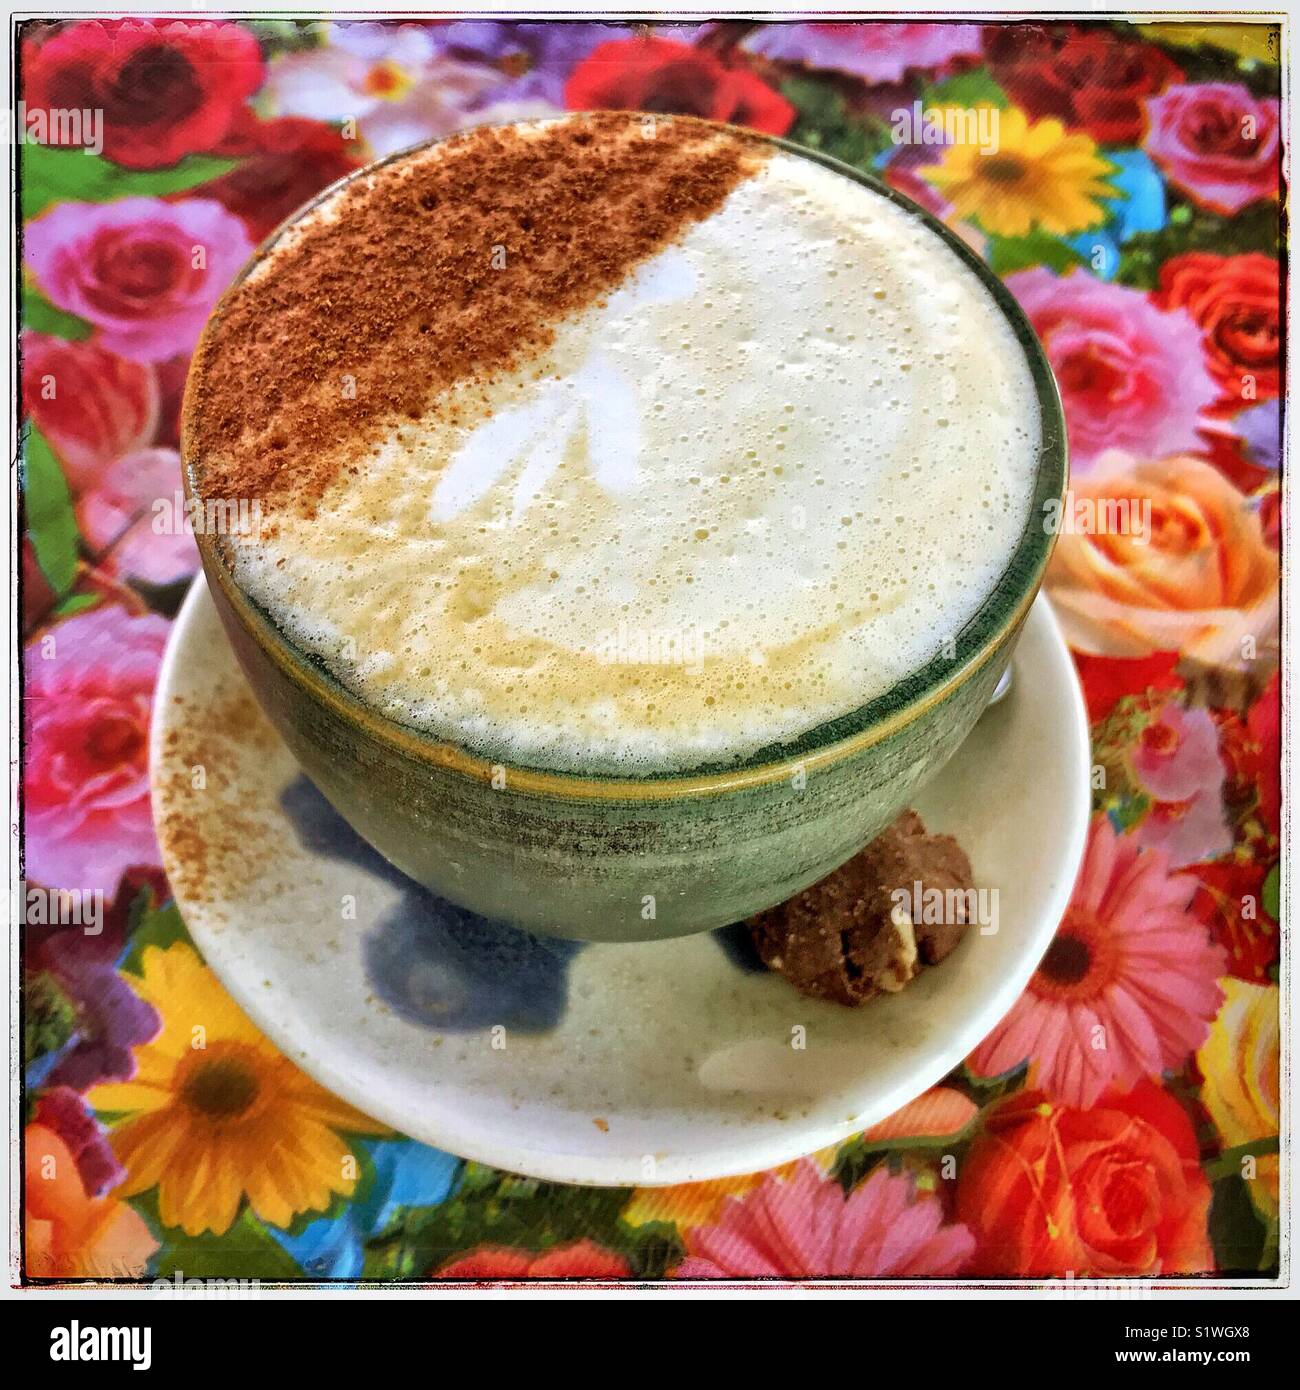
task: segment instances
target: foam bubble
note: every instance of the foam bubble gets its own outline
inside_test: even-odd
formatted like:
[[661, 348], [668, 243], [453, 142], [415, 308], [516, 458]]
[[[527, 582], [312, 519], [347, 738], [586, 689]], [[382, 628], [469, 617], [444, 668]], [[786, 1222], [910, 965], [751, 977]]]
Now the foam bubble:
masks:
[[978, 279], [916, 219], [884, 198], [810, 161], [779, 152], [733, 191], [723, 208], [643, 266], [603, 302], [561, 324], [549, 357], [499, 382], [446, 392], [423, 419], [395, 425], [378, 453], [360, 450], [311, 518], [285, 513], [274, 537], [233, 542], [235, 576], [295, 640], [380, 711], [500, 759], [547, 767], [641, 773], [740, 757], [854, 709], [930, 659], [972, 616], [1003, 570], [1028, 517], [1040, 424], [1033, 381], [1015, 335]]

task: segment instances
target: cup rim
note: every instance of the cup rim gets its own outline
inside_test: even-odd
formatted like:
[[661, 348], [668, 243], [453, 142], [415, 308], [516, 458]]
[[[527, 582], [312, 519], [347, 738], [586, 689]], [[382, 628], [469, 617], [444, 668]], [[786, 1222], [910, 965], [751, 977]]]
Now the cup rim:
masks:
[[[238, 586], [215, 538], [198, 529], [194, 537], [210, 584], [216, 585], [245, 628], [285, 676], [344, 719], [408, 757], [491, 784], [505, 770], [506, 784], [517, 791], [582, 800], [656, 800], [698, 796], [787, 781], [795, 771], [816, 771], [884, 740], [947, 698], [992, 659], [1018, 629], [1038, 591], [1057, 538], [1044, 523], [1050, 506], [1064, 502], [1070, 476], [1063, 404], [1044, 350], [1020, 305], [975, 250], [925, 208], [874, 175], [785, 138], [695, 116], [673, 114], [655, 118], [707, 126], [808, 159], [871, 190], [918, 219], [975, 274], [1011, 328], [1029, 367], [1040, 415], [1038, 465], [1027, 519], [1005, 568], [970, 619], [954, 636], [954, 657], [939, 653], [870, 700], [789, 740], [764, 746], [738, 762], [701, 764], [687, 771], [653, 771], [641, 775], [570, 772], [477, 754], [447, 738], [399, 722], [371, 708], [334, 675], [290, 641], [262, 607]], [[392, 152], [333, 182], [288, 216], [261, 242], [212, 309], [193, 352], [181, 412], [180, 446], [186, 502], [201, 496], [189, 445], [195, 373], [208, 337], [229, 299], [294, 225], [349, 184], [393, 163], [465, 135], [461, 131]], [[484, 123], [488, 128], [507, 128], [602, 114], [641, 120], [645, 113], [619, 112], [566, 112], [527, 121]]]

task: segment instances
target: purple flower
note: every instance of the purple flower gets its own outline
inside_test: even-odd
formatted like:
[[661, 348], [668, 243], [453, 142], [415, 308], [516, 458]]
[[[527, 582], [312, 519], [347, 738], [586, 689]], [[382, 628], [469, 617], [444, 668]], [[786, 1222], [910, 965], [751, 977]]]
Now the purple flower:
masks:
[[617, 37], [624, 27], [593, 23], [522, 23], [468, 20], [455, 22], [432, 30], [437, 49], [458, 60], [489, 65], [506, 74], [508, 81], [490, 91], [490, 103], [540, 101], [562, 108], [564, 82], [575, 64], [606, 38]]
[[77, 1007], [76, 1031], [56, 1060], [45, 1079], [48, 1084], [83, 1092], [105, 1081], [125, 1081], [135, 1074], [135, 1063], [132, 1049], [156, 1036], [162, 1023], [152, 1006], [138, 998], [122, 976], [110, 968], [89, 968], [77, 977], [60, 981]]
[[1242, 440], [1251, 461], [1259, 467], [1277, 471], [1280, 467], [1281, 428], [1280, 423], [1280, 401], [1275, 398], [1256, 405], [1238, 415], [1233, 422], [1233, 427]]
[[41, 1078], [49, 1086], [64, 1086], [81, 1093], [102, 1081], [130, 1079], [136, 1069], [132, 1049], [157, 1035], [162, 1023], [154, 1007], [139, 998], [115, 967], [126, 941], [126, 929], [135, 885], [127, 884], [107, 912], [99, 935], [88, 935], [81, 928], [65, 926], [26, 926], [27, 965], [32, 977], [45, 977], [54, 983], [73, 1015], [72, 1032]]
[[104, 1130], [97, 1122], [79, 1094], [64, 1087], [56, 1087], [41, 1096], [34, 1115], [35, 1122], [54, 1131], [64, 1142], [74, 1158], [84, 1191], [91, 1198], [100, 1197], [126, 1179], [125, 1171], [116, 1160]]
[[982, 57], [980, 24], [898, 23], [857, 22], [849, 23], [765, 24], [743, 41], [746, 49], [765, 58], [847, 73], [873, 85], [900, 82], [908, 72], [921, 69], [932, 71], [948, 68], [956, 59]]

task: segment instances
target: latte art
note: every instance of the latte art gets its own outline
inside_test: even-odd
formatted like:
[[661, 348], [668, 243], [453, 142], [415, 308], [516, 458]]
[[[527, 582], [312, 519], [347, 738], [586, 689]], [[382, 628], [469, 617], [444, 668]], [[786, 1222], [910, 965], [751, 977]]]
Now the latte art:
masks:
[[[738, 760], [857, 708], [927, 662], [970, 620], [1002, 574], [1028, 519], [1041, 429], [1031, 371], [1010, 325], [975, 275], [922, 222], [888, 199], [814, 162], [703, 123], [662, 121], [694, 134], [661, 158], [727, 169], [658, 244], [609, 252], [610, 224], [630, 215], [611, 171], [622, 157], [645, 162], [640, 122], [609, 116], [540, 123], [508, 133], [530, 159], [578, 133], [591, 138], [554, 154], [558, 179], [589, 162], [606, 183], [557, 246], [534, 250], [541, 212], [484, 220], [481, 255], [528, 292], [586, 273], [594, 286], [513, 356], [497, 355], [484, 370], [444, 371], [436, 312], [400, 356], [405, 371], [427, 370], [428, 388], [410, 409], [373, 410], [365, 401], [366, 364], [359, 365], [355, 423], [320, 386], [320, 439], [303, 445], [271, 409], [257, 427], [204, 429], [202, 409], [186, 445], [198, 477], [237, 495], [239, 475], [259, 478], [273, 526], [223, 542], [235, 578], [291, 639], [379, 712], [508, 763], [633, 775]], [[496, 147], [473, 136], [393, 162], [313, 211], [241, 288], [275, 330], [277, 285], [356, 226], [356, 276], [379, 275], [386, 249], [365, 199], [418, 187], [447, 159], [471, 160], [477, 206], [489, 208]], [[239, 319], [226, 338], [215, 328], [200, 358], [215, 371], [234, 348]], [[347, 348], [330, 342], [318, 360], [345, 369]], [[468, 285], [459, 307], [500, 287]]]

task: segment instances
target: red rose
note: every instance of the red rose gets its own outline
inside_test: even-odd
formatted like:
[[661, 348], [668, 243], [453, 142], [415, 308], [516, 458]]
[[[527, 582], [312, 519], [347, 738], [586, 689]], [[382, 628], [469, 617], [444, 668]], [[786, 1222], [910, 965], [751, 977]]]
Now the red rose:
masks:
[[263, 62], [258, 41], [237, 24], [221, 21], [142, 18], [74, 23], [29, 46], [24, 58], [26, 112], [46, 109], [103, 111], [103, 154], [126, 168], [147, 169], [172, 165], [189, 153], [212, 151], [226, 135], [240, 110], [262, 82]]
[[540, 1255], [512, 1248], [487, 1246], [481, 1247], [442, 1267], [433, 1278], [471, 1281], [540, 1279], [551, 1280], [587, 1278], [609, 1280], [630, 1278], [631, 1269], [625, 1260], [585, 1239]]
[[1186, 308], [1202, 330], [1206, 364], [1224, 390], [1215, 410], [1230, 413], [1257, 400], [1271, 399], [1280, 395], [1280, 272], [1277, 260], [1260, 252], [1230, 256], [1195, 251], [1174, 258], [1162, 265], [1156, 299], [1164, 309]]
[[575, 67], [564, 86], [565, 105], [572, 110], [627, 109], [658, 113], [689, 114], [736, 124], [779, 135], [790, 129], [796, 114], [792, 105], [747, 68], [727, 66], [712, 53], [674, 40], [640, 37], [603, 42]]
[[993, 1106], [964, 1163], [957, 1190], [957, 1214], [977, 1235], [975, 1273], [996, 1277], [1143, 1276], [1201, 1273], [1214, 1269], [1207, 1231], [1210, 1187], [1200, 1168], [1195, 1136], [1187, 1114], [1167, 1092], [1146, 1080], [1125, 1095], [1105, 1095], [1088, 1111], [1049, 1104], [1042, 1092], [1020, 1092]]
[[115, 458], [150, 443], [158, 423], [161, 397], [154, 367], [124, 359], [91, 342], [71, 343], [28, 330], [22, 337], [22, 388], [24, 409], [57, 452], [72, 490], [79, 493], [92, 485], [100, 471]]
[[224, 143], [221, 152], [246, 156], [236, 169], [203, 186], [203, 195], [217, 200], [243, 220], [254, 242], [261, 240], [317, 193], [363, 164], [351, 156], [340, 131], [319, 121], [295, 117], [285, 117], [269, 121], [241, 120]]
[[1102, 145], [1136, 145], [1147, 126], [1143, 101], [1184, 76], [1173, 60], [1152, 45], [1123, 39], [1108, 31], [1067, 27], [1046, 28], [1011, 25], [985, 27], [985, 46], [993, 71], [1015, 102], [1036, 118], [1059, 117], [1067, 126], [1080, 127]]

